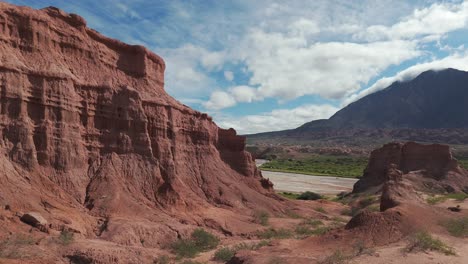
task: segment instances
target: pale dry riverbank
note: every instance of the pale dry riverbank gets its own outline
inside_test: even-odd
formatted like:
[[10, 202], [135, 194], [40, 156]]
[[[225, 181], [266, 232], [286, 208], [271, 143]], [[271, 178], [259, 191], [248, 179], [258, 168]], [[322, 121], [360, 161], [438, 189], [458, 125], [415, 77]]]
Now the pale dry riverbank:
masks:
[[[322, 194], [337, 194], [341, 192], [348, 192], [352, 190], [354, 183], [359, 179], [327, 176], [317, 176], [293, 173], [276, 172], [268, 171], [262, 171], [263, 177], [270, 179], [274, 183], [274, 187], [276, 191], [297, 192], [301, 192], [310, 191]], [[267, 162], [266, 160], [256, 160], [257, 167]]]

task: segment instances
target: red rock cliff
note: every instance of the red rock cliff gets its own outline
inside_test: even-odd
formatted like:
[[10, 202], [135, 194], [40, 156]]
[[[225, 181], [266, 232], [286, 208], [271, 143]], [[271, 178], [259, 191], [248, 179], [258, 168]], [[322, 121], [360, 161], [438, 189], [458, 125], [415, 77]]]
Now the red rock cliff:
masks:
[[468, 172], [459, 166], [457, 161], [452, 155], [449, 146], [437, 144], [425, 145], [412, 142], [407, 143], [390, 143], [385, 145], [381, 148], [373, 151], [370, 156], [369, 162], [362, 178], [354, 186], [354, 192], [359, 192], [373, 188], [377, 190], [388, 180], [388, 171], [391, 169], [400, 171], [403, 176], [413, 181], [414, 187], [434, 189], [432, 191], [460, 191], [468, 186]]
[[[87, 236], [98, 236], [124, 244], [138, 243], [144, 234], [147, 243], [158, 243], [167, 236], [174, 238], [181, 229], [179, 222], [200, 225], [220, 226], [222, 216], [216, 207], [246, 214], [259, 206], [267, 210], [280, 210], [282, 204], [271, 193], [271, 184], [262, 177], [249, 153], [244, 150], [245, 139], [236, 135], [235, 131], [219, 129], [209, 116], [193, 110], [171, 98], [164, 90], [164, 60], [143, 47], [128, 45], [106, 37], [87, 27], [85, 20], [77, 15], [65, 13], [55, 8], [37, 10], [0, 3], [0, 142], [5, 158], [1, 158], [0, 187], [0, 202], [20, 210], [32, 210], [40, 212], [55, 226], [69, 226]], [[235, 232], [236, 226], [223, 219], [225, 232]]]

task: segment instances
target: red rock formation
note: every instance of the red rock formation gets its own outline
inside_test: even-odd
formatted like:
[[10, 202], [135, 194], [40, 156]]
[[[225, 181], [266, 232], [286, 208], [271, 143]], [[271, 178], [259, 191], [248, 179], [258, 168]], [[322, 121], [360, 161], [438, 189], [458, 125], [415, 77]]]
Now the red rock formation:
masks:
[[460, 167], [451, 154], [449, 146], [436, 144], [426, 145], [410, 142], [406, 143], [391, 143], [384, 145], [382, 148], [372, 151], [367, 168], [365, 169], [363, 177], [355, 184], [353, 192], [360, 192], [372, 189], [379, 192], [383, 183], [387, 181], [390, 169], [399, 170], [404, 175], [401, 177], [410, 179], [417, 189], [431, 189], [434, 191], [450, 191], [448, 192], [461, 191], [466, 186], [468, 186], [468, 172]]
[[271, 192], [271, 183], [262, 177], [249, 153], [244, 150], [245, 139], [236, 135], [235, 131], [219, 129], [209, 116], [193, 110], [173, 99], [164, 92], [164, 61], [144, 47], [129, 45], [110, 39], [87, 27], [85, 19], [52, 7], [40, 10], [0, 3], [0, 140], [2, 156], [0, 160], [0, 203], [18, 211], [28, 210], [40, 212], [55, 230], [69, 228], [87, 237], [99, 237], [125, 245], [135, 245], [144, 240], [147, 246], [174, 240], [189, 225], [210, 225], [228, 233], [243, 232], [237, 221], [248, 219], [251, 210], [258, 208], [271, 211], [282, 210], [283, 204]]

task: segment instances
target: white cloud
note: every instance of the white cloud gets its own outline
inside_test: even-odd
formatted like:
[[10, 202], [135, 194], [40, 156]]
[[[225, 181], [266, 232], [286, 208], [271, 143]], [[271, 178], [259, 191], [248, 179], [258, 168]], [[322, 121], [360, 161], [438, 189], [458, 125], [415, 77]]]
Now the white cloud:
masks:
[[204, 107], [211, 110], [217, 110], [234, 106], [236, 104], [236, 100], [233, 97], [233, 96], [226, 92], [217, 90], [212, 93], [209, 100], [203, 104]]
[[234, 98], [237, 102], [245, 102], [250, 103], [256, 100], [257, 100], [261, 99], [256, 95], [256, 91], [254, 88], [247, 86], [237, 86], [229, 89], [230, 92]]
[[233, 81], [234, 79], [234, 73], [231, 71], [224, 71], [224, 75], [225, 79], [229, 81]]
[[157, 53], [159, 54], [165, 59], [167, 68], [165, 76], [166, 90], [172, 95], [176, 97], [185, 97], [189, 96], [192, 97], [208, 95], [216, 84], [214, 80], [209, 75], [211, 71], [218, 69], [224, 64], [224, 56], [219, 52], [212, 52], [200, 47], [191, 44], [187, 44], [178, 48], [172, 49], [160, 49]]
[[423, 72], [430, 70], [440, 70], [449, 68], [453, 68], [461, 70], [468, 71], [468, 53], [458, 53], [451, 55], [444, 58], [431, 61], [414, 65], [400, 72], [394, 76], [390, 77], [386, 77], [382, 78], [377, 81], [371, 86], [364, 90], [358, 93], [351, 96], [345, 100], [344, 100], [342, 105], [345, 106], [365, 96], [378, 91], [386, 88], [396, 81], [403, 82], [408, 81], [413, 79]]
[[252, 30], [244, 42], [240, 45], [236, 55], [245, 62], [252, 75], [249, 84], [259, 87], [257, 93], [260, 97], [273, 97], [286, 100], [296, 98], [305, 95], [318, 95], [325, 98], [340, 99], [349, 94], [356, 91], [372, 78], [391, 65], [395, 65], [420, 55], [416, 42], [399, 40], [369, 43], [329, 42], [323, 43], [319, 42], [309, 43], [303, 36], [289, 37], [279, 33], [269, 33], [259, 30]]
[[435, 37], [459, 29], [466, 27], [468, 16], [468, 2], [464, 2], [461, 4], [450, 4], [446, 3], [442, 4], [434, 4], [427, 8], [421, 9], [416, 9], [411, 16], [408, 17], [390, 27], [379, 25], [370, 26], [363, 32], [355, 34], [355, 38], [360, 39], [364, 39], [373, 41], [385, 39], [413, 39], [416, 37], [427, 36], [427, 35]]
[[230, 116], [217, 116], [215, 115], [218, 125], [224, 128], [235, 128], [239, 134], [247, 134], [294, 128], [313, 120], [328, 118], [334, 114], [339, 109], [331, 105], [324, 104], [322, 105], [303, 105], [293, 109], [279, 109], [266, 113], [255, 115], [249, 115], [237, 118], [234, 118]]

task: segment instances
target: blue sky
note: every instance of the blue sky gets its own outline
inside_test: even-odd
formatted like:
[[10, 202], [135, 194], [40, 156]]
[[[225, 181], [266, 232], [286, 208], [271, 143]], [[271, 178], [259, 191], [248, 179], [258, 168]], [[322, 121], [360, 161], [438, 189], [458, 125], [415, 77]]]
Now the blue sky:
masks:
[[38, 8], [56, 6], [68, 12], [82, 15], [91, 27], [106, 35], [128, 43], [145, 45], [166, 60], [166, 90], [178, 100], [198, 110], [209, 113], [221, 127], [233, 127], [243, 134], [294, 128], [308, 121], [329, 117], [342, 107], [363, 96], [386, 87], [393, 82], [411, 79], [423, 71], [431, 69], [456, 68], [468, 71], [468, 53], [466, 45], [468, 38], [468, 1], [392, 0], [367, 0], [359, 1], [337, 0], [291, 0], [287, 1], [267, 0], [198, 0], [168, 0], [164, 1], [144, 0], [91, 0], [69, 1], [47, 0], [9, 0], [10, 3]]

